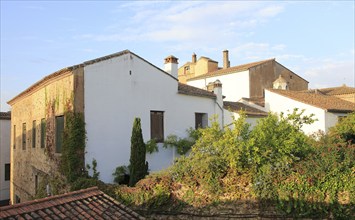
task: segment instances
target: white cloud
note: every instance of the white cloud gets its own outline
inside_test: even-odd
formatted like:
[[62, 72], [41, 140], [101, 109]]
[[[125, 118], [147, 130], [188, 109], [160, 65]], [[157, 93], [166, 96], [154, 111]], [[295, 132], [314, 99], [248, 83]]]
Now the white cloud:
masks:
[[132, 2], [120, 5], [119, 8], [115, 9], [115, 13], [122, 13], [124, 10], [130, 17], [123, 22], [114, 24], [108, 24], [104, 31], [99, 34], [94, 33], [90, 33], [80, 36], [76, 36], [77, 39], [85, 39], [97, 41], [150, 41], [163, 43], [172, 41], [177, 45], [185, 45], [188, 41], [192, 41], [197, 45], [204, 47], [229, 42], [235, 42], [245, 31], [245, 35], [250, 34], [250, 29], [265, 21], [269, 18], [277, 15], [283, 11], [283, 4], [266, 2], [227, 1], [213, 2], [203, 2], [197, 1], [189, 2], [185, 1], [177, 2], [154, 2]]

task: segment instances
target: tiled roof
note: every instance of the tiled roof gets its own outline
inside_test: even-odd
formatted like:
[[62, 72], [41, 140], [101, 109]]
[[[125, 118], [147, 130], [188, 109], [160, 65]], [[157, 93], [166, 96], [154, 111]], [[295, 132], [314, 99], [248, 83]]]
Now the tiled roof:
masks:
[[58, 76], [60, 76], [71, 71], [79, 68], [106, 60], [124, 55], [125, 54], [132, 54], [141, 59], [152, 66], [160, 70], [169, 76], [176, 80], [178, 80], [170, 74], [165, 72], [165, 71], [154, 65], [143, 58], [139, 56], [128, 50], [123, 50], [123, 51], [115, 53], [105, 56], [83, 62], [83, 63], [67, 67], [66, 67], [51, 74], [43, 78], [13, 98], [9, 101], [7, 103], [11, 105], [17, 99], [22, 96], [32, 92], [33, 91], [50, 80]]
[[355, 94], [355, 88], [353, 87], [349, 87], [345, 85], [338, 87], [324, 88], [318, 89], [306, 90], [305, 92], [311, 93], [315, 93], [318, 92], [322, 93], [326, 95], [336, 95], [351, 94]]
[[330, 112], [342, 112], [346, 113], [355, 111], [355, 104], [335, 97], [333, 96], [324, 95], [319, 93], [309, 93], [302, 91], [279, 90], [276, 89], [266, 89], [272, 92], [304, 103], [307, 104], [323, 109]]
[[247, 98], [243, 97], [242, 99], [246, 101], [251, 102], [262, 107], [265, 107], [265, 98], [263, 97], [259, 97]]
[[271, 59], [260, 61], [249, 63], [232, 67], [231, 67], [224, 69], [220, 69], [215, 71], [209, 72], [205, 74], [195, 77], [188, 79], [187, 81], [193, 80], [206, 78], [214, 76], [218, 76], [227, 74], [232, 73], [244, 71], [256, 66], [267, 62], [273, 61], [276, 59], [272, 58], [274, 59]]
[[235, 112], [243, 111], [245, 112], [247, 116], [267, 116], [267, 112], [252, 107], [240, 102], [229, 102], [225, 101], [223, 104], [224, 109], [226, 109]]
[[11, 118], [11, 112], [0, 112], [0, 119], [10, 120]]
[[189, 95], [193, 96], [197, 96], [211, 98], [216, 98], [216, 95], [212, 92], [210, 92], [206, 90], [197, 88], [186, 84], [180, 83], [178, 85], [178, 93], [181, 94]]
[[0, 219], [8, 220], [17, 219], [146, 219], [102, 192], [96, 187], [86, 189], [77, 191], [61, 195], [54, 196], [17, 204], [10, 206], [0, 207]]

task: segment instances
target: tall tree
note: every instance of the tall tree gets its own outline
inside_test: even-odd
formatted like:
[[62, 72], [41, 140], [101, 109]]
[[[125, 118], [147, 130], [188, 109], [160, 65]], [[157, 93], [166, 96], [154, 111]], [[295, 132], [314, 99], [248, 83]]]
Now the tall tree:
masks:
[[130, 168], [129, 166], [130, 173], [130, 177], [129, 186], [133, 186], [140, 180], [144, 178], [147, 173], [148, 169], [148, 164], [146, 161], [146, 147], [143, 139], [141, 127], [141, 122], [140, 118], [135, 118], [134, 121], [132, 130], [131, 141]]

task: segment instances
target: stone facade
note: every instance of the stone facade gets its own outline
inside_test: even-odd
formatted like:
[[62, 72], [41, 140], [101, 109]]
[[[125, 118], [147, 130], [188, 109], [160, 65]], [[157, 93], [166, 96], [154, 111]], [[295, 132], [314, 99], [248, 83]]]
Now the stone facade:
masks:
[[[66, 110], [73, 110], [75, 105], [79, 111], [83, 109], [82, 92], [83, 88], [82, 81], [82, 67], [76, 68], [68, 68], [61, 70], [46, 77], [31, 87], [8, 102], [12, 107], [12, 119], [11, 126], [12, 130], [11, 139], [11, 177], [10, 194], [12, 203], [16, 203], [34, 199], [40, 183], [46, 175], [52, 176], [57, 169], [60, 154], [55, 153], [55, 116], [63, 116]], [[46, 126], [41, 126], [43, 122]], [[45, 128], [45, 132], [41, 130]]]

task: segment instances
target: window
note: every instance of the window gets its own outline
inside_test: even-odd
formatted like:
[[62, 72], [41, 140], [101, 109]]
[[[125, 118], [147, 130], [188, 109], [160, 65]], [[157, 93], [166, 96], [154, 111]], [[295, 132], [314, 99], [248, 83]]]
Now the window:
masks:
[[64, 123], [64, 116], [57, 116], [56, 119], [56, 153], [61, 153], [63, 139]]
[[22, 130], [22, 149], [25, 150], [26, 148], [26, 123], [23, 123]]
[[33, 121], [32, 130], [32, 148], [35, 148], [36, 146], [36, 120]]
[[38, 175], [35, 175], [35, 194], [37, 194], [38, 190]]
[[164, 112], [160, 111], [152, 111], [150, 112], [151, 128], [151, 139], [155, 139], [157, 143], [158, 142], [163, 142], [164, 140]]
[[13, 149], [16, 149], [16, 125], [14, 125], [13, 128]]
[[45, 143], [46, 127], [46, 122], [44, 118], [42, 119], [41, 120], [41, 148], [44, 148], [45, 147]]
[[17, 204], [21, 202], [20, 197], [17, 195], [15, 195], [15, 204]]
[[205, 128], [208, 124], [208, 118], [206, 113], [195, 113], [195, 129], [201, 128]]
[[10, 179], [10, 164], [5, 164], [5, 181], [9, 181]]

